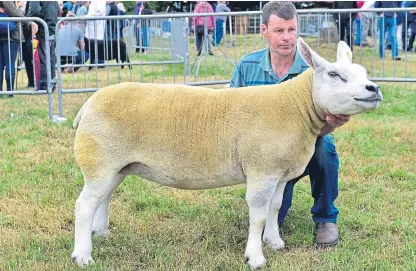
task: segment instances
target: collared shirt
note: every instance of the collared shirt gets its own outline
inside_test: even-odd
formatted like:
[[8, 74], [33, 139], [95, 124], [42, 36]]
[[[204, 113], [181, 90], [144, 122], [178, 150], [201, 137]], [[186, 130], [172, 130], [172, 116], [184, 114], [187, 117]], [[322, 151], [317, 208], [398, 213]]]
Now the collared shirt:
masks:
[[295, 77], [309, 68], [305, 61], [304, 61], [297, 50], [296, 52], [294, 61], [287, 74], [279, 78], [272, 69], [270, 60], [269, 49], [265, 47], [264, 49], [251, 53], [243, 57], [235, 68], [233, 76], [231, 80], [230, 87], [240, 87], [260, 85], [264, 85], [277, 84]]
[[68, 23], [61, 28], [60, 27], [59, 34], [59, 43], [60, 55], [63, 56], [76, 56], [78, 51], [80, 50], [78, 46], [78, 41], [83, 41], [84, 39], [84, 33], [77, 27], [71, 23]]

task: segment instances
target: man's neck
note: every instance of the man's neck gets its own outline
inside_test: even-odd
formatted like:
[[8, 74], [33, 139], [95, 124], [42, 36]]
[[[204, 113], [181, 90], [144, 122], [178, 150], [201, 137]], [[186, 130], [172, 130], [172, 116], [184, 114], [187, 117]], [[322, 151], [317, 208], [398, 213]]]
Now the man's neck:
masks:
[[293, 64], [295, 58], [295, 54], [282, 57], [270, 51], [270, 57], [271, 67], [273, 71], [279, 78], [287, 74]]

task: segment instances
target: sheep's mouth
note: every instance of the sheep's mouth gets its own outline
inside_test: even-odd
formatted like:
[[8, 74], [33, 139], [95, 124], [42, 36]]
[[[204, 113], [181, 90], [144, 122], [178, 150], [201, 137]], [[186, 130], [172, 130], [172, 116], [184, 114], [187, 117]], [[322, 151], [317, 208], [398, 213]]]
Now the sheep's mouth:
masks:
[[381, 98], [377, 98], [379, 97], [375, 98], [370, 98], [364, 99], [354, 98], [355, 101], [364, 102], [370, 103], [379, 102], [381, 101]]

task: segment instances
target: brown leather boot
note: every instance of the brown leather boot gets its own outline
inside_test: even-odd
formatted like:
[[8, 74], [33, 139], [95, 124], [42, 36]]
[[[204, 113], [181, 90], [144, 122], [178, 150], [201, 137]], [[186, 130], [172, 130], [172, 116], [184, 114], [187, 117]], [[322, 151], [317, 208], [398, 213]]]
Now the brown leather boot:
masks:
[[319, 248], [324, 248], [334, 246], [338, 244], [339, 239], [339, 235], [338, 228], [336, 223], [326, 222], [322, 222], [324, 223], [318, 223], [316, 224], [315, 233], [315, 241], [314, 239], [315, 245]]

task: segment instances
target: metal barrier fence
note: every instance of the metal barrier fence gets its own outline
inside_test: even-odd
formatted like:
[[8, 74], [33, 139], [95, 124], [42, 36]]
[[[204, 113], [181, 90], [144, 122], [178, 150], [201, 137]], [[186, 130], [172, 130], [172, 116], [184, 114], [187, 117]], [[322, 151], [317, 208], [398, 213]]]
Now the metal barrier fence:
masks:
[[[69, 18], [63, 18], [57, 23], [56, 44], [58, 95], [59, 99], [59, 114], [57, 118], [64, 119], [63, 108], [63, 94], [86, 92], [93, 92], [102, 87], [121, 82], [128, 81], [198, 85], [228, 84], [236, 65], [241, 57], [249, 53], [266, 47], [267, 43], [261, 33], [261, 11], [254, 12], [239, 12], [208, 14], [160, 14], [141, 16], [120, 16]], [[389, 82], [416, 82], [416, 68], [411, 65], [416, 58], [414, 52], [401, 51], [402, 61], [394, 61], [388, 56], [380, 60], [378, 46], [379, 42], [378, 35], [380, 28], [380, 13], [386, 11], [404, 12], [416, 11], [416, 8], [395, 9], [307, 10], [299, 10], [298, 32], [313, 49], [329, 61], [336, 61], [336, 43], [340, 38], [339, 25], [333, 21], [343, 13], [349, 14], [350, 32], [354, 30], [352, 13], [365, 12], [372, 14], [369, 42], [373, 44], [369, 48], [361, 43], [354, 47], [354, 62], [366, 67], [371, 80]], [[65, 24], [71, 28], [81, 20], [91, 25], [93, 34], [86, 34], [89, 39], [84, 49], [90, 53], [89, 63], [82, 56], [79, 63], [61, 57], [61, 34], [60, 25]], [[218, 46], [213, 46], [213, 38], [215, 34], [205, 28], [199, 35], [190, 23], [194, 17], [207, 17], [223, 15], [228, 17], [222, 39]], [[100, 38], [96, 36], [100, 21], [113, 31]], [[201, 52], [197, 51], [196, 43], [198, 38], [202, 39]], [[349, 39], [353, 43], [353, 34]], [[405, 23], [406, 28], [408, 23], [406, 18]], [[405, 32], [405, 39], [409, 38]]]
[[[408, 52], [408, 45], [407, 43], [409, 36], [407, 31], [403, 31], [404, 46], [399, 48], [400, 59], [394, 59], [387, 56], [386, 41], [383, 34], [380, 41], [380, 32], [385, 34], [390, 29], [385, 29], [383, 13], [389, 11], [394, 12], [394, 22], [399, 13], [403, 14], [403, 29], [409, 29], [408, 12], [416, 12], [416, 8], [398, 8], [384, 9], [372, 8], [370, 9], [353, 9], [307, 10], [299, 11], [301, 17], [307, 17], [308, 22], [317, 25], [315, 32], [311, 31], [313, 38], [317, 44], [316, 51], [323, 56], [330, 60], [334, 60], [336, 52], [335, 45], [330, 45], [341, 39], [341, 31], [337, 30], [341, 28], [341, 14], [348, 14], [348, 19], [346, 32], [350, 32], [349, 41], [347, 34], [344, 38], [349, 44], [355, 44], [354, 49], [354, 62], [362, 65], [366, 68], [371, 80], [381, 82], [416, 82], [416, 73], [409, 67], [409, 63], [414, 63], [416, 56], [414, 52]], [[362, 24], [357, 28], [354, 24], [354, 13], [364, 15], [368, 18], [370, 26], [368, 30], [371, 37], [369, 45], [363, 43], [360, 37], [356, 45], [357, 38], [353, 35], [354, 31], [359, 30], [358, 33], [362, 30]], [[316, 28], [304, 23], [300, 25], [301, 33], [305, 28], [305, 24], [310, 30]], [[394, 36], [392, 44], [402, 40], [397, 32]], [[395, 21], [394, 28], [398, 27]], [[310, 20], [312, 16], [316, 20]], [[339, 21], [334, 24], [334, 20]], [[309, 33], [304, 33], [307, 37]]]
[[[1, 73], [6, 72], [6, 81], [9, 79], [6, 83], [8, 90], [6, 91], [0, 91], [0, 97], [5, 96], [13, 97], [13, 95], [48, 95], [48, 116], [51, 121], [53, 118], [53, 112], [52, 95], [53, 81], [51, 78], [50, 46], [45, 46], [46, 62], [47, 67], [46, 80], [47, 89], [37, 90], [33, 87], [31, 90], [30, 87], [18, 87], [18, 73], [22, 63], [21, 59], [16, 68], [15, 62], [12, 62], [11, 59], [16, 59], [17, 54], [23, 55], [22, 51], [24, 40], [23, 34], [20, 34], [19, 45], [19, 51], [12, 51], [11, 43], [15, 42], [11, 40], [11, 36], [12, 32], [9, 27], [7, 35], [8, 35], [8, 40], [3, 42], [7, 43], [8, 56], [6, 59], [3, 55], [3, 61], [8, 61], [8, 65], [2, 66]], [[46, 23], [41, 19], [33, 17], [1, 17], [0, 21], [13, 21], [17, 23], [17, 30], [21, 33], [23, 33], [22, 22], [34, 22], [43, 26], [45, 33], [45, 44], [49, 44], [49, 42], [55, 38], [49, 36], [49, 31]], [[35, 62], [32, 54], [27, 61], [32, 63], [32, 70], [35, 71]], [[1, 89], [3, 89], [3, 79], [1, 82]], [[23, 83], [23, 76], [21, 76], [22, 81]]]

